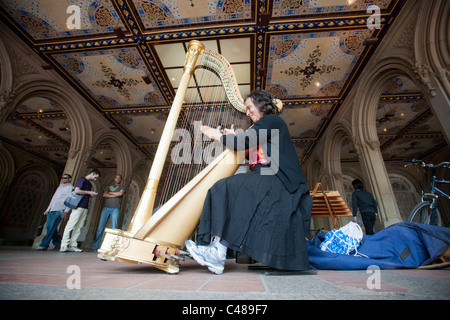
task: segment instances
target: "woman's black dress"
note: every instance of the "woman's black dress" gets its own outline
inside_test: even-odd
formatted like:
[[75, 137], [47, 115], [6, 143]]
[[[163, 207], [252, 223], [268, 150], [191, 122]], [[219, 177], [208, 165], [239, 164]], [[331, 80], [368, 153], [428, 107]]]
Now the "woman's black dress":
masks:
[[[312, 200], [309, 190], [305, 182], [298, 159], [291, 141], [288, 130], [283, 120], [275, 115], [268, 115], [259, 120], [252, 128], [258, 135], [260, 128], [277, 129], [280, 155], [279, 160], [279, 170], [274, 174], [261, 174], [261, 170], [269, 168], [269, 165], [257, 164], [250, 172], [236, 175], [220, 180], [208, 191], [201, 217], [197, 235], [199, 242], [209, 243], [212, 236], [219, 236], [222, 243], [229, 248], [251, 257], [262, 264], [278, 269], [289, 270], [309, 270], [309, 263], [305, 238], [305, 232], [309, 232], [309, 223], [311, 214]], [[270, 157], [272, 153], [271, 147], [264, 146], [264, 153]], [[240, 139], [236, 135], [229, 135], [222, 140], [232, 139]], [[266, 144], [270, 145], [273, 138], [270, 134]], [[259, 145], [265, 145], [265, 142], [258, 141]]]

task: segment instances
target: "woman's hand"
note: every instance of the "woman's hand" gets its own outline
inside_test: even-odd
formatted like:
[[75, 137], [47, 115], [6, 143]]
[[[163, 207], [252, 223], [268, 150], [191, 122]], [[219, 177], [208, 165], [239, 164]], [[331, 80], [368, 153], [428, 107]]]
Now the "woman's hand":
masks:
[[220, 131], [224, 134], [235, 134], [234, 125], [233, 126], [232, 124], [230, 129], [226, 128]]
[[205, 125], [202, 125], [201, 128], [202, 133], [208, 137], [213, 140], [219, 141], [221, 136], [224, 134], [235, 134], [234, 125], [232, 125], [230, 129], [227, 128], [223, 129], [219, 126], [215, 129]]
[[220, 126], [215, 129], [205, 125], [202, 125], [201, 128], [202, 133], [208, 137], [213, 140], [219, 141], [221, 136], [222, 136], [222, 132], [220, 130]]

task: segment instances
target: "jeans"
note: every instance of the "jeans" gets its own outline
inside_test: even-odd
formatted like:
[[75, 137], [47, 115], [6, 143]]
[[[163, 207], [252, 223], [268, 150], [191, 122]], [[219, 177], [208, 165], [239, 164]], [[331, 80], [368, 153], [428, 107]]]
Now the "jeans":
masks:
[[47, 249], [51, 240], [55, 246], [59, 246], [61, 243], [61, 236], [59, 236], [57, 232], [57, 228], [62, 219], [61, 220], [61, 215], [64, 211], [63, 210], [59, 211], [52, 211], [47, 213], [46, 228], [47, 232], [42, 242], [39, 246]]
[[113, 229], [117, 229], [118, 227], [119, 220], [120, 216], [120, 208], [116, 208], [104, 207], [101, 213], [101, 215], [97, 232], [94, 241], [91, 248], [96, 250], [100, 247], [100, 243], [102, 239], [105, 227], [108, 221], [109, 217], [111, 217], [111, 228]]

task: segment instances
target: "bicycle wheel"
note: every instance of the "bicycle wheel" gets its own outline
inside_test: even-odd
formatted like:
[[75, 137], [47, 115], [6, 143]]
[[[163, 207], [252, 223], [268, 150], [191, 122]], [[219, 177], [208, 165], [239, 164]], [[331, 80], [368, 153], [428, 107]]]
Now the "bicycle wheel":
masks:
[[415, 206], [408, 219], [408, 222], [413, 222], [438, 226], [442, 226], [442, 222], [440, 213], [438, 209], [436, 207], [436, 213], [433, 219], [433, 221], [431, 221], [432, 217], [431, 216], [432, 211], [430, 207], [432, 203], [428, 201], [424, 201]]

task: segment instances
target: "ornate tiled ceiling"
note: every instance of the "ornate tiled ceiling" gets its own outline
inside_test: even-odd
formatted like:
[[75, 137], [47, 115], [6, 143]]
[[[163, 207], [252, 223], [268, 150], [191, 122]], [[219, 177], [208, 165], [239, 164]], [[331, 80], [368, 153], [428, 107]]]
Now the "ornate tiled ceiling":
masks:
[[[151, 157], [155, 151], [181, 77], [188, 42], [194, 39], [202, 41], [208, 49], [222, 54], [230, 63], [235, 72], [242, 97], [256, 88], [268, 89], [285, 103], [285, 110], [282, 115], [289, 127], [301, 161], [305, 161], [325, 131], [329, 123], [372, 54], [377, 45], [366, 45], [365, 39], [377, 38], [381, 42], [386, 31], [398, 13], [403, 1], [394, 0], [288, 0], [253, 1], [246, 0], [0, 0], [2, 20], [42, 57], [43, 63], [56, 71], [88, 101], [94, 109], [109, 121], [118, 134], [122, 134], [146, 155]], [[380, 140], [385, 157], [395, 159], [410, 156], [411, 147], [425, 153], [427, 141], [442, 140], [438, 126], [419, 92], [408, 79], [398, 78], [386, 88], [377, 114]], [[39, 155], [63, 167], [69, 149], [71, 137], [66, 116], [56, 103], [44, 98], [33, 98], [20, 105], [0, 129], [0, 139]], [[94, 153], [91, 166], [112, 167], [116, 164], [114, 154], [108, 145], [100, 145]], [[366, 26], [369, 15], [366, 11], [369, 4], [376, 4], [381, 10], [381, 29], [370, 29]], [[74, 30], [68, 29], [68, 23], [74, 23], [66, 9], [72, 5], [79, 9], [80, 23]], [[344, 146], [342, 159], [350, 161], [357, 158], [351, 144]], [[415, 147], [410, 145], [410, 139], [397, 136], [406, 133], [423, 138]], [[394, 116], [389, 116], [389, 110], [395, 110]]]

